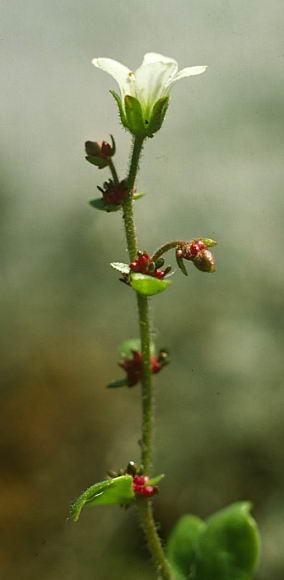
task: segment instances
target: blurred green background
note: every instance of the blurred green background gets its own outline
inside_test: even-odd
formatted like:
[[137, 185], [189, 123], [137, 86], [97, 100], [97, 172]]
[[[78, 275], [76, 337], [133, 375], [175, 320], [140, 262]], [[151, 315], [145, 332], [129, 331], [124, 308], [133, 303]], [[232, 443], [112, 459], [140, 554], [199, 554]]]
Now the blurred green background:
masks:
[[123, 375], [116, 364], [118, 346], [125, 338], [138, 336], [134, 297], [108, 266], [110, 261], [126, 261], [126, 250], [120, 215], [96, 212], [86, 203], [108, 175], [84, 162], [83, 144], [86, 139], [101, 140], [113, 132], [118, 142], [117, 162], [124, 177], [128, 161], [130, 140], [119, 125], [115, 104], [107, 90], [117, 88], [111, 78], [91, 66], [94, 56], [110, 56], [135, 69], [146, 51], [155, 51], [176, 58], [181, 66], [209, 64], [207, 74], [180, 82], [174, 87], [172, 102], [162, 131], [146, 144], [137, 187], [148, 195], [135, 206], [141, 248], [152, 251], [167, 240], [207, 236], [218, 240], [216, 274], [208, 276], [191, 267], [188, 279], [177, 273], [169, 291], [151, 301], [157, 345], [169, 347], [173, 363], [156, 378], [157, 399], [156, 472], [168, 473], [154, 506], [164, 539], [181, 513], [191, 512], [205, 517], [231, 501], [250, 498], [263, 537], [263, 556], [257, 580], [284, 580], [284, 508], [283, 315], [283, 57], [283, 2], [279, 0], [177, 0], [166, 3], [161, 0], [87, 0], [83, 1], [1, 0], [2, 145], [1, 150], [1, 415], [1, 574], [8, 580], [80, 580], [154, 579], [142, 533], [137, 524], [134, 511], [111, 507], [86, 508], [77, 525], [67, 520], [69, 502], [91, 483], [104, 479], [106, 470], [125, 466], [129, 459], [139, 459], [140, 389], [107, 391], [105, 384]]

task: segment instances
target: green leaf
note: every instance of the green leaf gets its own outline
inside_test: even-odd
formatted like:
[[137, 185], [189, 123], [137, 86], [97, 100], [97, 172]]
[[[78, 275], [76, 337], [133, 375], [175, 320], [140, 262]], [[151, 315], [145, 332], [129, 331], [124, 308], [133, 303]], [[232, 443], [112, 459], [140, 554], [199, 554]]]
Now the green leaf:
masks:
[[121, 99], [117, 93], [115, 91], [111, 90], [110, 91], [111, 95], [113, 96], [118, 106], [119, 110], [120, 118], [122, 123], [125, 128], [128, 128], [126, 120], [125, 114], [122, 103]]
[[129, 274], [130, 270], [130, 268], [128, 264], [117, 262], [115, 262], [110, 264], [111, 267], [116, 270], [123, 274]]
[[120, 210], [122, 206], [120, 205], [106, 205], [103, 200], [102, 198], [97, 198], [89, 201], [89, 204], [96, 209], [108, 212], [112, 212]]
[[[136, 338], [138, 339], [129, 339], [125, 341], [120, 345], [119, 350], [119, 351], [121, 358], [132, 358], [133, 352], [134, 351], [142, 352], [141, 351], [141, 343], [140, 338]], [[155, 344], [153, 340], [151, 340], [150, 345], [150, 351], [151, 357], [156, 355], [155, 354], [156, 350], [155, 348]]]
[[108, 161], [105, 160], [101, 158], [95, 156], [87, 155], [85, 158], [88, 162], [96, 166], [100, 169], [101, 169], [109, 165]]
[[133, 194], [133, 200], [137, 200], [145, 196], [145, 193], [140, 193], [136, 194]]
[[179, 580], [184, 580], [188, 578], [192, 580], [251, 580], [255, 571], [259, 555], [259, 536], [256, 524], [250, 513], [250, 504], [246, 502], [240, 502], [231, 505], [213, 515], [205, 522], [189, 515], [182, 517], [171, 534], [168, 542], [167, 551], [168, 558], [176, 572]]
[[141, 105], [139, 101], [134, 97], [130, 95], [126, 95], [124, 99], [125, 110], [126, 120], [126, 124], [131, 133], [137, 136], [146, 136], [145, 127]]
[[108, 388], [118, 388], [126, 386], [128, 386], [128, 382], [126, 378], [125, 378], [113, 382], [105, 386]]
[[240, 502], [231, 505], [218, 512], [208, 519], [207, 523], [207, 527], [200, 541], [200, 556], [198, 560], [196, 576], [197, 580], [236, 580], [250, 580], [256, 568], [259, 555], [259, 536], [256, 524], [250, 513], [251, 506], [249, 502]]
[[164, 120], [165, 116], [169, 103], [169, 96], [166, 96], [159, 99], [155, 104], [152, 110], [150, 119], [149, 123], [147, 127], [147, 132], [148, 136], [151, 136], [160, 129]]
[[207, 238], [200, 238], [201, 241], [208, 247], [212, 247], [217, 245], [217, 242], [211, 239]]
[[149, 485], [150, 485], [154, 486], [158, 484], [165, 476], [165, 474], [161, 474], [159, 475], [154, 477], [150, 479], [148, 483], [146, 484]]
[[179, 268], [185, 276], [188, 276], [188, 273], [184, 263], [183, 259], [176, 254], [176, 261]]
[[181, 579], [189, 578], [189, 573], [193, 570], [195, 565], [196, 555], [198, 548], [198, 543], [200, 535], [206, 527], [206, 524], [199, 518], [192, 515], [186, 515], [181, 517], [171, 533], [167, 546], [167, 557]]
[[133, 478], [129, 475], [125, 475], [98, 483], [91, 486], [86, 490], [71, 504], [70, 511], [70, 516], [74, 521], [78, 521], [82, 508], [86, 505], [102, 505], [119, 504], [119, 505], [131, 503], [135, 499], [135, 495], [133, 491]]
[[131, 275], [131, 279], [130, 282], [133, 289], [141, 294], [150, 296], [158, 294], [164, 291], [172, 282], [171, 280], [164, 280], [142, 274], [136, 273]]

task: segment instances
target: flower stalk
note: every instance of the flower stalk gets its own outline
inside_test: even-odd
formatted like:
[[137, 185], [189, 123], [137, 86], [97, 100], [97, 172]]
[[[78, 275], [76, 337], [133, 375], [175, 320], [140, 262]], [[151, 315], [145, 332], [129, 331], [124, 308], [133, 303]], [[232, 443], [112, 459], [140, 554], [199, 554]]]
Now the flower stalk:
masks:
[[[150, 345], [151, 339], [151, 330], [149, 312], [149, 297], [137, 293], [137, 301], [139, 317], [139, 323], [143, 369], [143, 375], [141, 383], [142, 387], [142, 427], [141, 450], [141, 462], [144, 473], [151, 474], [153, 458], [154, 405], [154, 394], [152, 382], [151, 359]], [[156, 527], [154, 519], [151, 500], [146, 498], [140, 498], [137, 502], [138, 513], [147, 541], [149, 549], [151, 553], [160, 577], [164, 580], [173, 580], [173, 576], [169, 565], [166, 559]], [[128, 250], [130, 261], [135, 260], [137, 253], [137, 240], [133, 209], [133, 202], [132, 193], [138, 170], [140, 157], [144, 139], [136, 137], [134, 141], [127, 182], [128, 182], [128, 196], [123, 205], [123, 217]]]

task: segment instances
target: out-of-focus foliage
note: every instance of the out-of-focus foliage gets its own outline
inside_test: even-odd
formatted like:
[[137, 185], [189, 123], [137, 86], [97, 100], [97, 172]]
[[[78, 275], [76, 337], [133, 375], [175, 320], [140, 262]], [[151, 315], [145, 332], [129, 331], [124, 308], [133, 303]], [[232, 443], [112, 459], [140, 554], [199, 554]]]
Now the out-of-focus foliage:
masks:
[[[67, 519], [69, 502], [92, 483], [105, 479], [106, 470], [125, 467], [130, 459], [139, 460], [140, 388], [111, 390], [104, 387], [117, 375], [117, 347], [125, 339], [137, 336], [134, 292], [118, 281], [108, 263], [127, 262], [120, 212], [108, 214], [95, 211], [87, 204], [108, 175], [84, 161], [84, 141], [107, 139], [111, 132], [116, 138], [121, 180], [129, 155], [129, 138], [120, 127], [114, 102], [108, 91], [112, 81], [89, 63], [94, 56], [111, 56], [136, 68], [145, 52], [154, 50], [176, 58], [181, 66], [198, 63], [210, 65], [203, 76], [185, 80], [177, 85], [161, 132], [146, 143], [137, 188], [148, 195], [135, 206], [141, 250], [151, 253], [167, 240], [211, 237], [219, 242], [215, 252], [218, 270], [210, 277], [188, 267], [188, 278], [176, 273], [169, 291], [152, 298], [155, 342], [171, 351], [171, 365], [155, 379], [157, 391], [156, 471], [167, 472], [159, 497], [154, 500], [164, 539], [184, 512], [204, 518], [233, 501], [251, 500], [263, 539], [263, 556], [256, 580], [283, 580], [284, 503], [283, 336], [283, 86], [282, 65], [283, 57], [282, 4], [279, 0], [240, 2], [182, 0], [172, 3], [133, 0], [62, 2], [4, 0], [1, 13], [2, 100], [1, 123], [1, 431], [1, 573], [8, 580], [110, 579], [140, 580], [154, 577], [143, 538], [132, 508], [126, 511], [114, 505], [83, 511], [78, 525]], [[175, 263], [174, 252], [167, 262]]]

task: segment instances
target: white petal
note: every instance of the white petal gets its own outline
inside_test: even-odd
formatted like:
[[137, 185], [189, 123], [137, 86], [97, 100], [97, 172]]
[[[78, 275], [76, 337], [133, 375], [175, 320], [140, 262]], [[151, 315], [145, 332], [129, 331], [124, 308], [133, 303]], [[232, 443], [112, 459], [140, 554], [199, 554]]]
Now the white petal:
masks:
[[95, 66], [103, 70], [111, 75], [116, 81], [119, 85], [121, 92], [122, 99], [127, 94], [132, 94], [131, 89], [132, 81], [133, 74], [128, 68], [117, 61], [109, 58], [96, 58], [91, 61]]
[[150, 52], [152, 53], [146, 53], [144, 56], [142, 65], [147, 64], [155, 63], [158, 62], [167, 64], [168, 63], [175, 63], [177, 67], [177, 62], [173, 59], [162, 55], [158, 53], [154, 53]]
[[167, 87], [168, 88], [172, 86], [179, 80], [186, 77], [198, 75], [206, 71], [207, 67], [208, 66], [196, 66], [192, 67], [188, 67], [183, 69], [176, 74], [173, 78], [169, 79], [169, 81]]
[[143, 63], [137, 70], [135, 73], [136, 87], [136, 96], [141, 103], [146, 115], [149, 114], [150, 110], [157, 100], [167, 94], [167, 86], [171, 79], [176, 75], [178, 67], [176, 61], [167, 58], [167, 62], [163, 62], [160, 60], [156, 60], [147, 64]]

